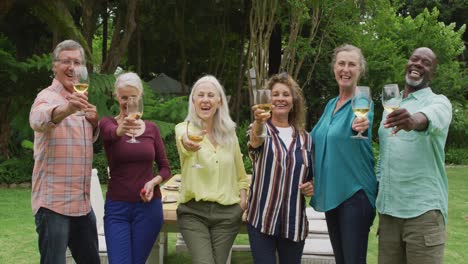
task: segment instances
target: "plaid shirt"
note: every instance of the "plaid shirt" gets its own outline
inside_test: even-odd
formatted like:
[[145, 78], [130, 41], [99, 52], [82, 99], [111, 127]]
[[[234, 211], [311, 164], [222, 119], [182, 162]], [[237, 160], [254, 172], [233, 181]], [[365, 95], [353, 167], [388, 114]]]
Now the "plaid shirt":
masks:
[[98, 131], [93, 137], [93, 127], [84, 117], [73, 114], [67, 117], [57, 124], [51, 122], [52, 114], [55, 108], [68, 102], [66, 98], [69, 93], [60, 82], [54, 79], [51, 86], [41, 91], [37, 96], [31, 109], [29, 120], [35, 134], [34, 145], [34, 155], [35, 163], [32, 178], [32, 205], [33, 213], [36, 214], [40, 207], [47, 208], [57, 213], [69, 216], [83, 216], [91, 211], [90, 199], [90, 186], [93, 155], [93, 142], [97, 139]]

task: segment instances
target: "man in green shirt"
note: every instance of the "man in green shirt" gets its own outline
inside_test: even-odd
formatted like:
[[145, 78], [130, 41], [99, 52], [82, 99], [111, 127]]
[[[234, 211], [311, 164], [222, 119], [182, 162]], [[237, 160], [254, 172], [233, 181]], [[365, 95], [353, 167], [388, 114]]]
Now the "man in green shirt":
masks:
[[[448, 183], [444, 165], [445, 161], [444, 148], [452, 115], [451, 103], [445, 96], [434, 94], [428, 84], [433, 78], [437, 63], [437, 57], [431, 49], [423, 47], [415, 50], [409, 59], [406, 67], [405, 88], [402, 94], [403, 98], [399, 109], [390, 113], [384, 112], [381, 125], [379, 129], [380, 153], [377, 176], [379, 183], [379, 190], [376, 204], [379, 215], [379, 264], [398, 263], [443, 263], [444, 247], [446, 239], [446, 232], [448, 197]], [[392, 130], [394, 135], [389, 136]]]

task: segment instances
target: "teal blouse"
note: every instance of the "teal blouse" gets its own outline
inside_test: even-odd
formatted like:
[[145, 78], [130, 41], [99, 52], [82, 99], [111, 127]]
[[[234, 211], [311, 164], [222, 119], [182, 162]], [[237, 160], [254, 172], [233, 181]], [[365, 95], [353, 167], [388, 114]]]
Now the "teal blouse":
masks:
[[355, 139], [350, 137], [358, 133], [352, 130], [351, 126], [355, 116], [352, 110], [351, 104], [351, 100], [346, 101], [341, 108], [335, 113], [333, 113], [339, 98], [337, 97], [328, 102], [323, 114], [311, 133], [313, 139], [315, 164], [314, 169], [314, 195], [311, 200], [310, 204], [318, 211], [324, 212], [334, 209], [358, 191], [363, 189], [373, 207], [375, 207], [376, 194], [377, 190], [377, 182], [374, 170], [374, 158], [372, 150], [372, 127], [374, 112], [374, 108], [373, 103], [367, 116], [370, 122], [369, 129], [364, 134], [368, 136], [368, 139]]

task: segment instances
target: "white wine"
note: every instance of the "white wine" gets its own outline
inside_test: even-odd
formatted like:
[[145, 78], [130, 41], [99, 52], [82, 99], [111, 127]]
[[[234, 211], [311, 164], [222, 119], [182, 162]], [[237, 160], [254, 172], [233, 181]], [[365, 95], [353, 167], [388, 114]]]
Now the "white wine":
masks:
[[88, 89], [88, 87], [89, 85], [85, 83], [78, 83], [73, 85], [75, 91], [79, 93], [85, 93]]
[[190, 135], [189, 133], [188, 137], [191, 141], [198, 142], [204, 141], [203, 140], [204, 136], [202, 135]]
[[134, 112], [136, 113], [131, 113], [128, 117], [132, 118], [133, 119], [137, 120], [141, 118], [143, 114], [139, 112]]
[[392, 112], [399, 109], [401, 107], [398, 105], [387, 105], [389, 106], [384, 105], [384, 109], [389, 113], [393, 113]]
[[272, 109], [272, 104], [266, 103], [268, 104], [259, 104], [256, 106], [260, 109], [264, 110], [266, 112], [264, 113], [269, 113]]
[[366, 108], [354, 108], [352, 109], [356, 116], [364, 118], [364, 116], [365, 118], [368, 112], [369, 112], [369, 108], [368, 107]]

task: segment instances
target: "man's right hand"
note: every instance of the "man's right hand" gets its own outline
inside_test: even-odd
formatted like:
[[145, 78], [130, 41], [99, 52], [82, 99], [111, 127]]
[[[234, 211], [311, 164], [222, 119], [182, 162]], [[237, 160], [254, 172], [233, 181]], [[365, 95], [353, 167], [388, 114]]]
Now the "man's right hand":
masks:
[[389, 128], [394, 127], [393, 133], [397, 133], [400, 130], [410, 131], [413, 130], [423, 131], [423, 130], [427, 129], [428, 124], [428, 120], [426, 116], [419, 112], [412, 114], [407, 111], [407, 109], [402, 108], [392, 112], [392, 113], [388, 114], [386, 119], [383, 123], [385, 128]]
[[88, 105], [88, 100], [87, 93], [81, 94], [83, 93], [79, 93], [75, 92], [67, 96], [68, 104], [68, 109], [67, 109], [69, 113], [74, 113], [79, 110], [86, 108]]

